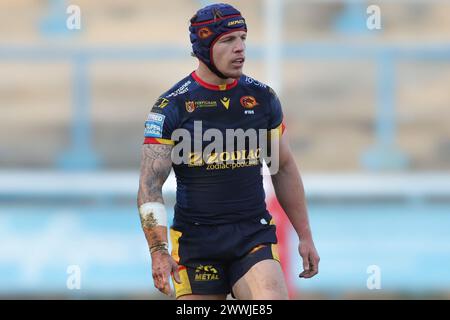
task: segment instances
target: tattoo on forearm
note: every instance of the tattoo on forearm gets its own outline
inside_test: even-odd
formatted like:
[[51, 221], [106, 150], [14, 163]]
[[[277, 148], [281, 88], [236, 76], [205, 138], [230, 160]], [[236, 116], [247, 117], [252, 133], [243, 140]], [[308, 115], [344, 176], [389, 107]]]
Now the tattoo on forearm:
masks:
[[171, 155], [172, 145], [165, 145], [147, 144], [142, 146], [141, 172], [140, 177], [140, 182], [138, 196], [138, 206], [146, 202], [159, 202], [163, 203], [162, 191], [162, 187], [170, 172], [172, 166]]
[[140, 218], [142, 226], [145, 228], [151, 228], [157, 226], [158, 224], [157, 220], [154, 217], [152, 213], [145, 215], [140, 214]]

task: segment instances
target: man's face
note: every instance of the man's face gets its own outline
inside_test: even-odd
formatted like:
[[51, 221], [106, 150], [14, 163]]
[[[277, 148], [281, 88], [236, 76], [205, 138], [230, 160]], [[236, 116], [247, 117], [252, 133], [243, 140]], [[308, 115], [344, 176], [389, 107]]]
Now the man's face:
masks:
[[219, 71], [229, 78], [239, 78], [242, 74], [242, 70], [245, 59], [245, 49], [246, 31], [236, 31], [221, 36], [216, 42], [213, 47], [213, 60], [216, 67]]

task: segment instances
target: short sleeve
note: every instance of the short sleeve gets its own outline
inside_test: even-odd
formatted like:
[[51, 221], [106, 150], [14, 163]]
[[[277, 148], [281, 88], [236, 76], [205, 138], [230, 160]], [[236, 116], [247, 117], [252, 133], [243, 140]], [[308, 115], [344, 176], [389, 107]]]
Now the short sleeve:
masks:
[[178, 121], [179, 117], [175, 99], [171, 100], [164, 97], [159, 97], [149, 113], [146, 122], [145, 120], [144, 140], [144, 144], [166, 144], [173, 145], [174, 143], [171, 138], [173, 132], [178, 126]]
[[270, 103], [269, 120], [269, 128], [267, 129], [271, 130], [275, 129], [280, 131], [280, 134], [284, 133], [285, 127], [285, 126], [283, 122], [283, 114], [281, 105], [280, 101], [278, 97], [273, 89], [269, 88], [269, 99]]

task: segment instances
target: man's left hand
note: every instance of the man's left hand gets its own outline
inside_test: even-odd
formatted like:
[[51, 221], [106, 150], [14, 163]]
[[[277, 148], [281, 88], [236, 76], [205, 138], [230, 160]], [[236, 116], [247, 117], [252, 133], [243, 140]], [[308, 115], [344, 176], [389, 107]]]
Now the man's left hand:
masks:
[[316, 249], [312, 240], [304, 240], [300, 241], [299, 252], [303, 260], [303, 272], [300, 273], [299, 278], [311, 278], [317, 274], [318, 274], [318, 267], [320, 259]]

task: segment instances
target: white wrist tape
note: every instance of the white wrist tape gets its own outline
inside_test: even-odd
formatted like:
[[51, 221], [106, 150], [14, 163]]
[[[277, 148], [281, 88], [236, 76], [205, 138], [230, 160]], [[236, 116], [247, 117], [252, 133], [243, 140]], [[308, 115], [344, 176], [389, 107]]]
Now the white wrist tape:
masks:
[[142, 226], [148, 228], [158, 226], [167, 226], [167, 215], [165, 207], [162, 203], [156, 202], [149, 202], [142, 204], [139, 208], [139, 212], [141, 220]]

